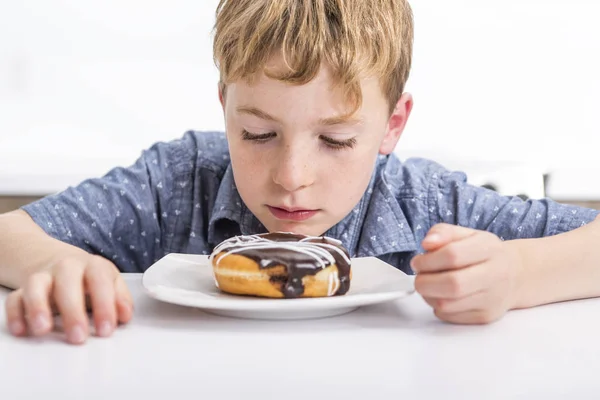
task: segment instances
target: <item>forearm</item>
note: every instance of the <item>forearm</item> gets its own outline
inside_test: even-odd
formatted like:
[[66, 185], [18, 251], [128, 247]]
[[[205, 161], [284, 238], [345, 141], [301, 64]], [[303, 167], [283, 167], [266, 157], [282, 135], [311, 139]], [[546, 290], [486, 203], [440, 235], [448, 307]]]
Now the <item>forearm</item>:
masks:
[[595, 221], [581, 228], [554, 236], [536, 239], [517, 240], [506, 242], [507, 246], [514, 246], [521, 256], [523, 263], [519, 268], [514, 304], [514, 308], [524, 308], [562, 301], [580, 299], [600, 296], [600, 219]]
[[0, 285], [12, 288], [17, 288], [22, 286], [29, 275], [50, 266], [60, 257], [77, 256], [85, 253], [83, 250], [51, 238], [23, 211], [17, 211], [0, 215]]

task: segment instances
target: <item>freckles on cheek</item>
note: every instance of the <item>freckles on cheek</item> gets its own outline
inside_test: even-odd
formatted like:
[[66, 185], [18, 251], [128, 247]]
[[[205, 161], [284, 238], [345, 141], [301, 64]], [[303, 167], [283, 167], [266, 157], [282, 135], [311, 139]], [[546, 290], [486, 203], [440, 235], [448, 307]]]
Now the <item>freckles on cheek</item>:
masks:
[[261, 173], [261, 171], [266, 171], [263, 167], [263, 160], [250, 152], [242, 150], [238, 150], [238, 151], [231, 154], [233, 164], [234, 164], [237, 171], [240, 176], [243, 176], [246, 181], [253, 181], [255, 177]]
[[344, 172], [344, 181], [348, 191], [352, 191], [349, 194], [354, 200], [363, 196], [364, 192], [370, 181], [373, 170], [370, 163], [365, 160], [358, 160], [351, 164], [353, 165], [348, 165]]
[[325, 183], [324, 187], [326, 191], [331, 194], [340, 199], [345, 199], [345, 201], [352, 200], [356, 197], [355, 189], [357, 185], [356, 179], [358, 178], [354, 170], [355, 167], [348, 165], [344, 165], [339, 168], [331, 168], [324, 171], [329, 171], [323, 175]]

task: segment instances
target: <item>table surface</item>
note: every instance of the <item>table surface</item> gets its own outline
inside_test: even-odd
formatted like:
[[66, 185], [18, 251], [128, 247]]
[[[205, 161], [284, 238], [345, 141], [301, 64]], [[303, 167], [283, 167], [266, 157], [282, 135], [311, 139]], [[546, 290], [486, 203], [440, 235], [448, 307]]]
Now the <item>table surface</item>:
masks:
[[1, 397], [8, 399], [41, 399], [47, 397], [65, 399], [153, 398], [236, 399], [351, 399], [530, 399], [598, 398], [600, 394], [600, 299], [569, 302], [511, 312], [495, 324], [481, 326], [461, 326], [442, 323], [417, 294], [394, 302], [362, 308], [342, 316], [315, 320], [287, 321], [242, 320], [211, 315], [198, 310], [160, 302], [151, 298], [144, 292], [139, 273], [125, 276], [135, 300], [135, 316], [131, 323], [122, 327], [110, 338], [93, 337], [83, 346], [68, 346], [58, 333], [42, 338], [14, 338], [7, 333], [3, 304], [8, 291], [0, 288], [0, 383]]

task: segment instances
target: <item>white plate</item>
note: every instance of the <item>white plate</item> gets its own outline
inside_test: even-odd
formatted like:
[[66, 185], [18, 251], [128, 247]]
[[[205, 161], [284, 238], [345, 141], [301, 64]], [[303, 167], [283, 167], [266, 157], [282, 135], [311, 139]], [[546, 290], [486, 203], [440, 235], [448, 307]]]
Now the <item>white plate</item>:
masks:
[[346, 295], [320, 298], [274, 299], [231, 295], [221, 292], [216, 286], [208, 257], [203, 255], [169, 254], [151, 266], [143, 275], [142, 282], [146, 292], [152, 297], [165, 302], [199, 308], [210, 313], [233, 317], [259, 319], [297, 319], [326, 317], [347, 313], [362, 306], [385, 302], [401, 298], [414, 292], [413, 280], [409, 276], [392, 266], [374, 257], [352, 259], [353, 276], [350, 289]]

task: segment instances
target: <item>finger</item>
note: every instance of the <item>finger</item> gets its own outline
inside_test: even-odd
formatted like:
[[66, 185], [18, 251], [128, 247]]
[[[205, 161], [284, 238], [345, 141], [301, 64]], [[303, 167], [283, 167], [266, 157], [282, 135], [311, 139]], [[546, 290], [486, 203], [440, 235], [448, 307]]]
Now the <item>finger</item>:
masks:
[[432, 308], [435, 309], [438, 303], [439, 299], [431, 297], [428, 297], [422, 296], [423, 300]]
[[53, 321], [51, 313], [49, 298], [53, 287], [53, 280], [51, 275], [46, 272], [40, 272], [31, 275], [23, 288], [22, 297], [25, 318], [30, 331], [33, 335], [38, 336], [43, 335], [51, 331], [53, 325]]
[[433, 226], [428, 232], [422, 242], [423, 249], [427, 251], [432, 251], [451, 242], [464, 239], [478, 232], [477, 230], [445, 223], [440, 223]]
[[484, 263], [456, 270], [434, 273], [424, 273], [418, 274], [415, 278], [415, 290], [424, 297], [428, 297], [440, 299], [458, 299], [484, 290], [492, 286], [498, 274], [490, 263]]
[[437, 311], [446, 314], [450, 314], [466, 312], [476, 310], [484, 310], [490, 307], [492, 303], [489, 293], [490, 292], [484, 291], [456, 299], [436, 298], [428, 298], [428, 304]]
[[11, 334], [15, 336], [23, 336], [27, 333], [24, 309], [22, 294], [22, 290], [19, 289], [12, 292], [6, 299], [5, 306], [8, 328]]
[[411, 266], [415, 272], [422, 273], [451, 270], [465, 267], [486, 261], [500, 249], [502, 243], [498, 237], [490, 233], [481, 231], [476, 231], [476, 233], [463, 239], [452, 242], [441, 247], [431, 252], [415, 256], [411, 261]]
[[66, 260], [56, 266], [55, 273], [54, 298], [62, 319], [68, 342], [75, 344], [81, 344], [87, 339], [89, 332], [89, 324], [87, 315], [85, 309], [85, 302], [83, 276], [84, 266], [81, 265], [80, 261], [74, 261]]
[[89, 294], [94, 320], [95, 329], [98, 336], [106, 337], [111, 335], [116, 325], [116, 305], [114, 281], [114, 268], [111, 263], [99, 257], [94, 257], [87, 267], [84, 276], [85, 286]]
[[480, 324], [489, 324], [498, 320], [505, 314], [505, 311], [499, 310], [471, 310], [466, 312], [454, 313], [446, 313], [434, 311], [435, 315], [441, 320], [457, 324], [473, 324], [471, 325]]
[[117, 309], [118, 321], [124, 324], [130, 321], [133, 315], [133, 300], [130, 292], [125, 282], [120, 274], [116, 274], [115, 283], [116, 294], [117, 302]]

